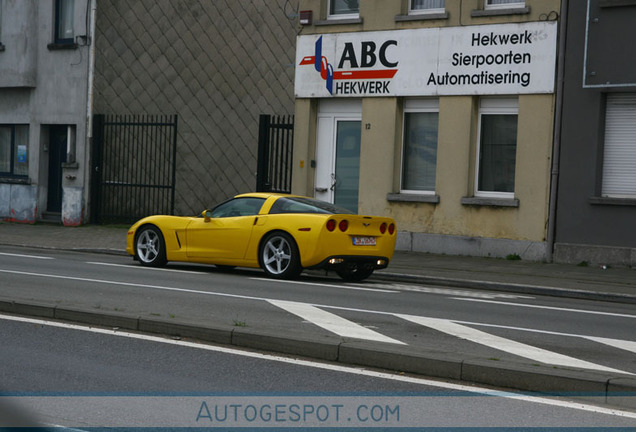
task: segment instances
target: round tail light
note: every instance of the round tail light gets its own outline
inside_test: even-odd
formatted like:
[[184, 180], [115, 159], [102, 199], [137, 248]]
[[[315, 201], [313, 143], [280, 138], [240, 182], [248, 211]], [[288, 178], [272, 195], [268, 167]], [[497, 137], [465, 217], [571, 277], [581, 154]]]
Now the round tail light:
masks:
[[386, 223], [382, 223], [380, 227], [380, 231], [382, 235], [383, 234], [385, 233], [387, 229], [387, 225]]
[[347, 220], [343, 220], [339, 223], [338, 227], [339, 226], [340, 231], [345, 232], [348, 228], [348, 222]]
[[336, 226], [337, 225], [335, 220], [331, 219], [330, 218], [327, 222], [326, 227], [329, 232], [333, 232], [335, 230]]
[[395, 230], [395, 225], [392, 223], [391, 223], [388, 228], [388, 231], [390, 235], [394, 234]]

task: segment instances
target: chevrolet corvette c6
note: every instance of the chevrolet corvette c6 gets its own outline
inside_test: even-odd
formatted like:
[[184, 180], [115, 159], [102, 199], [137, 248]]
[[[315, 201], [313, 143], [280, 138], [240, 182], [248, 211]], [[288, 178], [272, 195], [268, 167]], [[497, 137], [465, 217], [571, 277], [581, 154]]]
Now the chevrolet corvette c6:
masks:
[[307, 197], [269, 193], [250, 193], [237, 196], [195, 217], [155, 215], [141, 219], [130, 228], [127, 239], [127, 252], [145, 266], [163, 266], [169, 261], [211, 264], [226, 268], [237, 267], [262, 268], [269, 277], [283, 279], [295, 278], [305, 269], [332, 269], [345, 280], [360, 281], [371, 275], [374, 270], [387, 267], [394, 253], [397, 232], [393, 218], [357, 215], [328, 203]]

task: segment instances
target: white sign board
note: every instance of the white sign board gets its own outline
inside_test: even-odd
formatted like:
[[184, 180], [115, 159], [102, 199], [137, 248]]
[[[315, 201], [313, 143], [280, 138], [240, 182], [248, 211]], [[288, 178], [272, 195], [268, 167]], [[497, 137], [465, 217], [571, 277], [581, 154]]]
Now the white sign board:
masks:
[[299, 36], [297, 41], [295, 87], [296, 98], [396, 96], [482, 95], [554, 93], [557, 34], [557, 23], [553, 21], [510, 24], [371, 32], [362, 32]]

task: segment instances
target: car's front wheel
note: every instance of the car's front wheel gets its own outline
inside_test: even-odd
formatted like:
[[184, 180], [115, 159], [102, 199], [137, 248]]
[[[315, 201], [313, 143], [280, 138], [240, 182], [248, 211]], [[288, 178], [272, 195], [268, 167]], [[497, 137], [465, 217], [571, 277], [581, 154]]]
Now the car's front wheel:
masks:
[[161, 232], [156, 226], [149, 225], [141, 228], [136, 237], [135, 244], [136, 257], [143, 266], [158, 267], [165, 265], [166, 263], [165, 241]]
[[343, 267], [337, 269], [336, 272], [343, 280], [351, 282], [358, 282], [363, 280], [369, 277], [374, 272], [374, 268], [369, 265], [365, 265], [354, 263], [345, 264]]
[[274, 232], [267, 235], [262, 242], [260, 250], [260, 263], [262, 268], [269, 277], [280, 279], [291, 279], [296, 277], [301, 273], [302, 269], [297, 246], [294, 240], [289, 234], [282, 232]]

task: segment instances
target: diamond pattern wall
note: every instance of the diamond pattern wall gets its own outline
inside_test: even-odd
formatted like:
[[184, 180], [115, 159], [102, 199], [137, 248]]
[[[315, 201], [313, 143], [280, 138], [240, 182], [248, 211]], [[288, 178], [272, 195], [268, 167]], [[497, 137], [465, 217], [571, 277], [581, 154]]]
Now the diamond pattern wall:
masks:
[[287, 0], [99, 0], [97, 12], [94, 112], [98, 114], [175, 114], [179, 115], [175, 214], [192, 215], [237, 193], [255, 190], [258, 120], [259, 114], [292, 114], [294, 109], [293, 85], [296, 29], [296, 19], [288, 17], [296, 6]]

